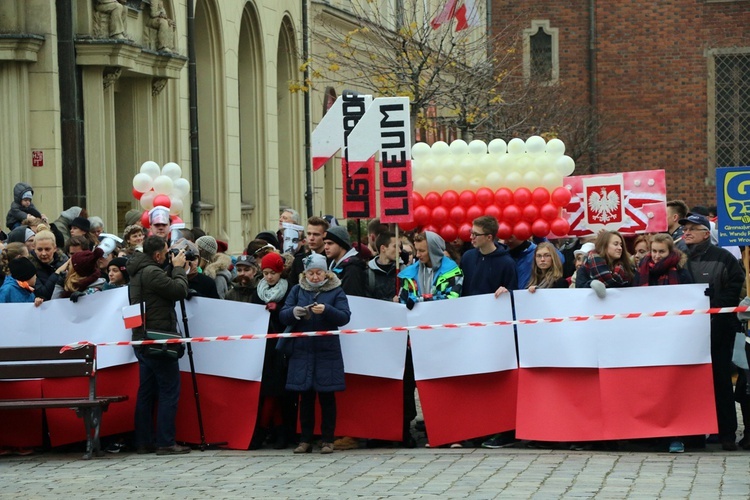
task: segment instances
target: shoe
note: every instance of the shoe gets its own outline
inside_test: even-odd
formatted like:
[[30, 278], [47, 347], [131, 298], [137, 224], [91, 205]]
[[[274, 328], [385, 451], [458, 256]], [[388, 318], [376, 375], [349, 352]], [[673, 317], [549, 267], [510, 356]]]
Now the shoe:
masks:
[[450, 448], [453, 449], [463, 448], [463, 445], [460, 443], [454, 443], [450, 445]]
[[480, 444], [482, 448], [491, 449], [497, 449], [502, 448], [511, 447], [515, 445], [517, 441], [513, 439], [508, 438], [498, 434]]
[[323, 454], [329, 454], [333, 453], [335, 447], [333, 443], [324, 442], [322, 443], [321, 444], [321, 448], [320, 453]]
[[705, 443], [706, 441], [706, 444], [717, 444], [720, 442], [718, 434], [711, 434], [706, 437]]
[[136, 453], [140, 455], [154, 453], [157, 449], [153, 446], [138, 446], [136, 450]]
[[273, 443], [272, 448], [277, 450], [286, 449], [288, 446], [288, 441], [287, 436], [286, 427], [282, 425], [283, 426], [277, 426], [275, 430], [275, 439]]
[[570, 450], [575, 451], [590, 451], [593, 449], [593, 445], [591, 443], [587, 443], [583, 442], [585, 443], [572, 443], [570, 446]]
[[296, 454], [311, 453], [312, 451], [312, 446], [310, 443], [302, 442], [295, 448], [294, 447], [293, 453]]
[[721, 446], [722, 450], [727, 451], [737, 451], [738, 449], [737, 443], [733, 440], [729, 439], [730, 440], [722, 440], [721, 442]]
[[417, 420], [415, 423], [415, 430], [419, 432], [425, 432], [426, 429], [425, 422], [424, 420]]
[[17, 448], [13, 450], [13, 454], [20, 456], [26, 456], [30, 455], [34, 453], [34, 450], [31, 448]]
[[392, 442], [388, 441], [379, 439], [368, 439], [366, 442], [365, 447], [368, 449], [374, 449], [387, 447]]
[[404, 435], [404, 439], [402, 440], [401, 445], [403, 448], [412, 449], [417, 447], [417, 442], [415, 438], [409, 433]]
[[156, 449], [156, 454], [161, 456], [166, 455], [174, 455], [185, 454], [190, 453], [191, 449], [189, 447], [175, 444], [167, 447], [160, 447]]
[[603, 299], [606, 295], [606, 285], [600, 281], [598, 280], [593, 280], [590, 285], [591, 289], [595, 292], [598, 297]]
[[738, 446], [742, 448], [744, 450], [750, 450], [750, 439], [748, 439], [748, 436], [743, 436], [743, 438], [738, 442]]
[[683, 442], [678, 440], [677, 440], [670, 442], [669, 449], [669, 453], [682, 453], [686, 450], [685, 449]]
[[115, 454], [125, 450], [127, 446], [123, 443], [116, 442], [111, 444], [105, 449], [105, 452]]
[[333, 444], [336, 450], [344, 450], [359, 449], [359, 442], [357, 439], [350, 437], [342, 437], [335, 440]]

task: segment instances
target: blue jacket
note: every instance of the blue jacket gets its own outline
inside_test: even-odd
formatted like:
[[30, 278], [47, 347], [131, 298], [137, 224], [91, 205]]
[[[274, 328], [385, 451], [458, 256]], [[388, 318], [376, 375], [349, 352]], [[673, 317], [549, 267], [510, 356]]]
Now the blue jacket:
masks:
[[[310, 391], [325, 392], [344, 391], [345, 381], [343, 357], [338, 335], [330, 336], [302, 337], [291, 340], [293, 346], [289, 361], [286, 389], [294, 391]], [[335, 330], [349, 322], [351, 314], [346, 295], [340, 285], [340, 281], [333, 272], [327, 272], [328, 282], [318, 290], [311, 289], [304, 278], [291, 289], [280, 314], [280, 319], [283, 324], [291, 326], [293, 332]], [[325, 311], [321, 314], [312, 314], [310, 319], [296, 320], [292, 310], [296, 306], [304, 307], [314, 303], [325, 304]]]
[[494, 293], [501, 285], [510, 290], [518, 289], [518, 282], [515, 261], [503, 245], [496, 243], [494, 251], [484, 256], [476, 247], [469, 250], [461, 257], [461, 266], [464, 276], [462, 296], [468, 296]]
[[12, 278], [11, 276], [7, 276], [0, 288], [0, 303], [34, 303], [35, 298], [33, 293], [23, 288], [18, 284], [17, 280]]
[[433, 273], [431, 290], [421, 290], [418, 279], [420, 262], [418, 261], [407, 267], [398, 274], [402, 281], [402, 286], [399, 297], [401, 303], [407, 303], [409, 299], [414, 302], [419, 302], [426, 293], [432, 294], [432, 300], [438, 300], [455, 298], [460, 297], [462, 288], [463, 278], [463, 274], [456, 262], [447, 257], [442, 259], [440, 266], [437, 271]]

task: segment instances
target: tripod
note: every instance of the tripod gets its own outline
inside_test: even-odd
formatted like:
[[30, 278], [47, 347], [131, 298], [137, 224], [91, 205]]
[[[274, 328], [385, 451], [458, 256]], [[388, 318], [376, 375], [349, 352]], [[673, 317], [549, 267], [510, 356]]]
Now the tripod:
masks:
[[[201, 451], [205, 451], [208, 447], [216, 447], [226, 445], [228, 442], [207, 443], [205, 438], [200, 401], [198, 386], [193, 355], [192, 345], [189, 341], [187, 344], [187, 352], [189, 360], [195, 402], [196, 404], [197, 417], [201, 442], [199, 446]], [[180, 302], [185, 338], [190, 338], [187, 314], [186, 309], [185, 300], [181, 298]]]

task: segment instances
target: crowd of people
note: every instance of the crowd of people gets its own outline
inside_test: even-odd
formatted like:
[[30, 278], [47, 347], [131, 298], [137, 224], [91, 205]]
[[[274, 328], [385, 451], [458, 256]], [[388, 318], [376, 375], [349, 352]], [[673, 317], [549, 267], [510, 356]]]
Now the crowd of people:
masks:
[[[240, 255], [228, 255], [228, 245], [196, 228], [173, 227], [168, 210], [158, 206], [149, 212], [149, 231], [140, 226], [141, 211], [128, 212], [122, 237], [105, 232], [102, 220], [79, 207], [69, 207], [52, 223], [33, 206], [33, 187], [18, 182], [6, 221], [9, 231], [2, 242], [0, 302], [32, 302], [37, 306], [48, 300], [67, 298], [74, 302], [89, 294], [126, 286], [131, 304], [141, 306], [142, 325], [133, 329], [133, 341], [179, 330], [174, 303], [196, 296], [261, 304], [270, 312], [269, 333], [338, 329], [350, 322], [348, 296], [361, 296], [402, 303], [411, 310], [420, 302], [487, 294], [534, 292], [541, 288], [590, 288], [602, 299], [610, 288], [704, 283], [712, 307], [737, 306], [744, 293], [745, 276], [738, 250], [718, 247], [709, 210], [674, 200], [666, 204], [669, 232], [628, 238], [616, 231], [602, 231], [588, 238], [497, 240], [498, 220], [488, 215], [474, 219], [469, 242], [447, 242], [431, 230], [404, 235], [376, 219], [370, 221], [363, 237], [359, 225], [350, 231], [333, 217], [311, 217], [303, 224], [297, 211], [287, 208], [280, 216], [278, 229], [259, 232]], [[270, 446], [281, 450], [294, 445], [294, 453], [312, 452], [316, 398], [322, 411], [320, 453], [366, 446], [382, 446], [384, 442], [336, 435], [336, 392], [345, 390], [344, 364], [338, 336], [267, 340], [257, 418], [250, 449]], [[179, 393], [179, 346], [156, 348], [134, 347], [140, 374], [132, 445], [138, 453], [179, 454], [191, 451], [175, 442], [175, 422]], [[744, 330], [735, 314], [719, 314], [711, 317], [711, 352], [719, 433], [714, 437], [724, 450], [750, 449], [747, 435], [738, 442], [735, 399], [740, 403], [746, 428], [750, 421], [745, 370], [740, 370], [735, 389], [732, 358], [735, 333]], [[415, 384], [410, 348], [405, 359], [402, 447], [417, 446], [411, 430], [416, 415]], [[516, 443], [512, 432], [451, 445], [497, 448]], [[703, 446], [705, 436], [674, 436], [666, 440], [670, 452], [683, 452], [686, 446]], [[114, 442], [109, 451], [121, 450], [123, 442]], [[302, 434], [296, 433], [298, 418]]]

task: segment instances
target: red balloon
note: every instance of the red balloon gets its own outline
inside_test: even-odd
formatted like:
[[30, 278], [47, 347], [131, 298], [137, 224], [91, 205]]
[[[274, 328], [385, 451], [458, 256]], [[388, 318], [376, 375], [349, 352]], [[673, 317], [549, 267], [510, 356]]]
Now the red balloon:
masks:
[[501, 218], [502, 214], [502, 210], [498, 207], [495, 205], [490, 205], [484, 208], [484, 215], [494, 217], [494, 218], [499, 220]]
[[532, 234], [530, 225], [526, 221], [516, 223], [513, 229], [513, 234], [520, 240], [526, 240], [530, 238]]
[[459, 198], [459, 204], [467, 209], [476, 203], [476, 198], [475, 193], [469, 190], [465, 190], [460, 193]]
[[472, 225], [468, 223], [465, 223], [460, 226], [458, 230], [459, 238], [465, 242], [471, 241], [470, 240], [470, 234], [472, 230]]
[[499, 188], [495, 193], [495, 204], [501, 208], [503, 208], [513, 203], [513, 192], [508, 188]]
[[522, 219], [530, 223], [532, 223], [539, 218], [539, 210], [537, 206], [532, 204], [529, 204], [523, 208], [522, 213]]
[[425, 231], [430, 231], [434, 233], [438, 233], [438, 232], [435, 226], [430, 224], [430, 225], [425, 226], [423, 229]]
[[454, 225], [450, 224], [445, 224], [440, 230], [440, 236], [447, 242], [451, 242], [455, 240], [458, 236], [458, 231]]
[[435, 192], [428, 192], [424, 197], [424, 204], [431, 209], [436, 207], [440, 205], [441, 198], [439, 194]]
[[457, 224], [461, 224], [465, 221], [466, 213], [465, 209], [461, 206], [455, 206], [450, 209], [449, 214], [449, 218], [453, 223]]
[[448, 210], [442, 206], [438, 206], [433, 209], [431, 213], [431, 223], [437, 225], [441, 225], [447, 222], [448, 218]]
[[532, 224], [531, 229], [533, 236], [540, 238], [544, 238], [549, 234], [550, 230], [550, 226], [548, 222], [543, 219], [536, 219]]
[[517, 206], [522, 207], [528, 205], [532, 200], [532, 192], [527, 188], [523, 187], [517, 189], [514, 193], [514, 202]]
[[184, 223], [184, 221], [178, 216], [174, 215], [172, 216], [171, 217], [171, 224], [177, 224]]
[[497, 235], [499, 239], [503, 240], [507, 240], [512, 236], [513, 230], [512, 226], [505, 222], [500, 222]]
[[161, 194], [163, 195], [158, 195], [154, 198], [153, 203], [155, 207], [157, 206], [161, 206], [166, 208], [170, 208], [171, 206], [171, 200], [169, 196], [165, 195]]
[[494, 202], [494, 193], [489, 188], [483, 187], [477, 190], [476, 195], [477, 204], [483, 206], [487, 206]]
[[542, 187], [537, 187], [532, 193], [532, 202], [536, 205], [541, 206], [549, 202], [550, 198], [550, 194], [548, 190]]
[[570, 225], [565, 219], [561, 218], [557, 218], [550, 223], [550, 228], [552, 233], [557, 236], [565, 236], [570, 229]]
[[453, 190], [446, 190], [442, 195], [441, 200], [443, 206], [449, 209], [459, 204], [459, 196], [457, 192]]
[[564, 207], [570, 202], [571, 198], [571, 194], [569, 190], [564, 187], [558, 187], [552, 192], [551, 197], [552, 202], [559, 207]]
[[133, 197], [137, 200], [140, 200], [144, 193], [141, 192], [136, 190], [135, 188], [132, 189], [132, 193]]
[[465, 220], [469, 223], [473, 223], [473, 220], [485, 214], [483, 210], [479, 205], [473, 205], [466, 210], [466, 216]]
[[520, 220], [521, 216], [521, 211], [518, 206], [514, 205], [509, 205], [503, 209], [503, 214], [502, 218], [507, 224], [513, 225]]
[[547, 203], [541, 207], [539, 211], [540, 216], [545, 220], [549, 222], [553, 221], [553, 220], [559, 216], [559, 208], [551, 203]]
[[141, 217], [141, 226], [145, 229], [149, 229], [150, 227], [149, 215], [148, 211], [144, 211]]
[[412, 191], [412, 199], [413, 207], [417, 207], [423, 204], [424, 200], [423, 196], [415, 191]]
[[412, 222], [400, 222], [399, 225], [400, 229], [404, 231], [411, 231], [417, 228], [419, 224], [415, 221], [410, 221]]
[[419, 225], [426, 225], [430, 221], [431, 215], [431, 211], [426, 205], [422, 205], [415, 208], [413, 216], [414, 221]]

